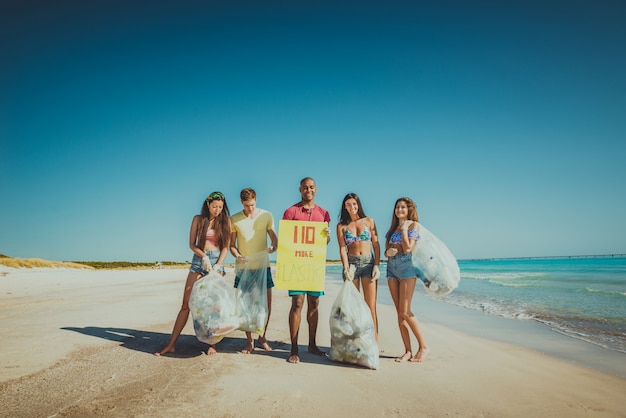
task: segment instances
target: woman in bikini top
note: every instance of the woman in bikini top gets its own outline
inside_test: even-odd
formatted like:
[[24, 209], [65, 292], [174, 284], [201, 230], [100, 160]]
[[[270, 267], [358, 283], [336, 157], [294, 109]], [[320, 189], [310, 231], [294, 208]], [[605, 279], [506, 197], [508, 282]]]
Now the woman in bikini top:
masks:
[[[417, 319], [411, 310], [413, 296], [415, 289], [417, 277], [411, 258], [411, 254], [419, 237], [419, 219], [416, 206], [413, 200], [407, 197], [401, 197], [395, 201], [391, 226], [386, 234], [386, 247], [388, 287], [396, 309], [401, 338], [405, 348], [405, 353], [396, 358], [395, 362], [422, 362], [428, 354], [428, 349]], [[413, 356], [410, 333], [414, 335], [418, 343], [418, 352]]]
[[380, 272], [380, 248], [375, 223], [373, 219], [365, 215], [358, 195], [349, 192], [344, 198], [337, 227], [337, 236], [345, 280], [351, 280], [358, 289], [363, 288], [364, 299], [371, 312], [376, 334], [378, 340], [378, 327], [376, 309], [377, 285]]

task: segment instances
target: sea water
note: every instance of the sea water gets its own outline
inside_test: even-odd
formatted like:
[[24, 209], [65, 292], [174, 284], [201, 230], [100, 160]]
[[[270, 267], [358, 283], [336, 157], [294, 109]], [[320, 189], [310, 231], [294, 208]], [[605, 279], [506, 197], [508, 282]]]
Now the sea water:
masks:
[[[461, 280], [458, 288], [438, 301], [493, 316], [508, 318], [521, 321], [536, 321], [563, 335], [626, 354], [626, 256], [611, 257], [569, 257], [520, 259], [460, 260], [459, 264], [461, 272]], [[393, 304], [386, 288], [386, 280], [380, 280], [378, 296], [378, 303]], [[328, 265], [327, 278], [341, 280], [341, 265]], [[381, 266], [381, 278], [386, 275], [384, 262]], [[419, 282], [415, 292], [424, 292]]]

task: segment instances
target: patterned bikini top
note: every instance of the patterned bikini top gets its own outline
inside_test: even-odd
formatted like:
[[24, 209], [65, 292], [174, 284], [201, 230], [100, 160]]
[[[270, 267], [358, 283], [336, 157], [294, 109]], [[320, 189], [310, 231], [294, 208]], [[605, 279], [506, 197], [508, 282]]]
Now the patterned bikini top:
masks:
[[347, 246], [348, 246], [358, 241], [371, 241], [371, 233], [369, 229], [365, 223], [363, 219], [361, 219], [364, 226], [364, 230], [356, 237], [347, 227], [344, 231], [344, 239]]
[[[398, 231], [399, 232], [394, 232], [391, 236], [389, 240], [389, 244], [402, 244], [402, 232]], [[416, 229], [412, 229], [408, 231], [408, 237], [409, 239], [418, 240], [420, 236], [419, 235], [419, 231]]]

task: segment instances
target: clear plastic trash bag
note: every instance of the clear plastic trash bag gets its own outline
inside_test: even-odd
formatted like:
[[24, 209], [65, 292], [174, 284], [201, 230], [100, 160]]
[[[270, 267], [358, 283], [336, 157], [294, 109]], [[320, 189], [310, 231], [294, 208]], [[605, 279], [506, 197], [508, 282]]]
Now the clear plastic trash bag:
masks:
[[190, 295], [189, 305], [193, 320], [194, 329], [197, 337], [200, 341], [213, 345], [220, 341], [229, 333], [238, 328], [240, 320], [236, 313], [236, 303], [235, 294], [231, 284], [222, 276], [214, 271], [210, 271], [207, 275], [195, 282]]
[[243, 331], [263, 334], [265, 327], [268, 313], [267, 294], [267, 269], [269, 265], [268, 253], [264, 251], [245, 257], [248, 260], [244, 263], [237, 263], [236, 268], [237, 275], [240, 279], [236, 291], [236, 312], [240, 319], [239, 329]]
[[460, 280], [460, 270], [456, 259], [446, 245], [422, 225], [418, 223], [419, 237], [412, 251], [412, 261], [417, 277], [421, 279], [424, 285], [426, 293], [432, 296], [438, 297], [442, 297], [450, 293], [457, 288]]
[[351, 281], [345, 281], [332, 307], [329, 321], [331, 336], [331, 346], [329, 358], [334, 361], [354, 364], [376, 370], [379, 366], [379, 349], [376, 339], [373, 321], [370, 310], [359, 292]]

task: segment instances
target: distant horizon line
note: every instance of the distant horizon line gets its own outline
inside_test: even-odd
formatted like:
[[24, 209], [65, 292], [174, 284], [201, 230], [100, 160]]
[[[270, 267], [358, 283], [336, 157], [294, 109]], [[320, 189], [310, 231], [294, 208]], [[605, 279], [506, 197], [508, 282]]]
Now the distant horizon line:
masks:
[[[469, 258], [457, 259], [457, 261], [479, 261], [512, 260], [526, 260], [549, 259], [567, 259], [590, 258], [622, 258], [626, 257], [626, 253], [616, 253], [612, 254], [604, 254], [582, 255], [572, 255], [550, 256], [528, 256], [506, 257], [495, 257]], [[125, 262], [132, 263], [173, 263], [190, 264], [190, 261], [169, 261], [164, 260], [160, 261], [135, 262], [123, 261], [110, 261], [110, 263], [121, 263]], [[337, 263], [341, 263], [341, 259], [326, 259], [326, 262]], [[275, 263], [277, 261], [269, 259], [271, 263]], [[387, 262], [387, 259], [381, 259], [381, 262]], [[92, 260], [93, 261], [83, 261], [83, 263], [90, 262], [96, 262]], [[73, 262], [81, 263], [81, 261], [75, 261]], [[224, 263], [227, 264], [234, 264], [232, 263]]]
[[[459, 258], [456, 260], [460, 262], [471, 261], [484, 261], [507, 260], [528, 260], [551, 259], [571, 259], [594, 258], [626, 258], [626, 253], [613, 253], [611, 254], [599, 254], [577, 255], [527, 256], [505, 257], [489, 257], [467, 258]], [[162, 264], [166, 263], [189, 264], [190, 261], [157, 260], [153, 261], [96, 261], [92, 260], [86, 261], [78, 261], [75, 260], [66, 262], [83, 263], [120, 263], [143, 264]], [[326, 259], [326, 262], [337, 263], [341, 263], [341, 259]], [[0, 253], [0, 258], [15, 258]], [[381, 262], [387, 262], [387, 259], [381, 259]], [[270, 262], [275, 263], [275, 260], [270, 260]], [[229, 265], [233, 263], [225, 263]]]
[[495, 257], [477, 258], [457, 259], [457, 261], [479, 261], [502, 260], [525, 260], [548, 259], [566, 259], [589, 258], [615, 258], [626, 257], [626, 253], [616, 253], [612, 254], [605, 254], [583, 255], [572, 255], [550, 256], [537, 256], [515, 257]]

